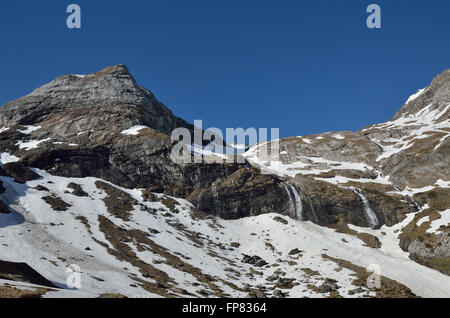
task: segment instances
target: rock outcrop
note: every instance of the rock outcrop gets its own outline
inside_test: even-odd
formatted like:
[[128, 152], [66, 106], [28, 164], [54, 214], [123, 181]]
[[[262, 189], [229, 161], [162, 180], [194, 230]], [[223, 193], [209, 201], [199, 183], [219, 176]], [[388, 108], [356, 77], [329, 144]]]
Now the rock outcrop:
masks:
[[[192, 125], [177, 117], [149, 91], [139, 86], [124, 65], [118, 65], [87, 76], [64, 75], [37, 89], [29, 95], [7, 104], [0, 109], [0, 120], [7, 129], [0, 134], [1, 150], [19, 158], [21, 165], [42, 169], [59, 176], [84, 178], [90, 176], [104, 179], [127, 188], [145, 188], [179, 197], [190, 198], [207, 212], [227, 218], [235, 218], [277, 211], [288, 199], [278, 179], [252, 171], [250, 178], [258, 178], [253, 182], [247, 182], [248, 176], [240, 177], [238, 171], [245, 171], [245, 164], [176, 164], [171, 158], [173, 143], [170, 136], [173, 129], [183, 127], [193, 131]], [[229, 180], [231, 188], [224, 184], [225, 193], [212, 201], [206, 190], [223, 181]]]
[[117, 65], [87, 76], [64, 75], [37, 89], [28, 95], [5, 105], [1, 110], [0, 121], [3, 126], [24, 125], [34, 125], [42, 122], [49, 132], [57, 130], [61, 138], [73, 138], [79, 133], [81, 128], [84, 132], [103, 131], [106, 126], [110, 132], [119, 132], [136, 125], [146, 125], [153, 129], [169, 134], [177, 127], [183, 127], [192, 128], [193, 126], [173, 115], [171, 111], [155, 98], [151, 92], [137, 84], [125, 65]]

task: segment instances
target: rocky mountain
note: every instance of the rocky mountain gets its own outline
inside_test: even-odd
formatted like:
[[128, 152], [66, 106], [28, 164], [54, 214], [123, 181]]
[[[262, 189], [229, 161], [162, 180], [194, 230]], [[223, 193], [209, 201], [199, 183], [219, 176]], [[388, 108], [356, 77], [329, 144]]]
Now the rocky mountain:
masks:
[[[67, 75], [59, 77], [53, 81], [37, 89], [30, 94], [3, 106], [0, 122], [4, 125], [31, 125], [42, 122], [54, 124], [51, 128], [59, 131], [61, 138], [71, 138], [78, 133], [80, 127], [89, 131], [97, 129], [100, 123], [113, 130], [144, 124], [163, 133], [170, 134], [173, 129], [181, 126], [190, 128], [193, 126], [173, 115], [171, 111], [155, 98], [151, 92], [137, 84], [125, 65], [118, 65], [87, 76], [73, 75]], [[71, 125], [62, 127], [62, 123], [70, 121]], [[96, 117], [89, 116], [94, 110]]]
[[[450, 171], [449, 167], [450, 101], [450, 69], [436, 77], [430, 86], [414, 94], [389, 122], [369, 126], [357, 132], [336, 132], [280, 139], [280, 157], [261, 157], [265, 144], [252, 145], [244, 155], [246, 163], [175, 163], [170, 156], [175, 143], [169, 135], [176, 128], [184, 127], [193, 132], [194, 127], [176, 116], [148, 90], [138, 85], [125, 65], [118, 65], [90, 75], [65, 75], [0, 108], [0, 261], [0, 296], [91, 297], [144, 297], [148, 296], [205, 297], [233, 296], [238, 297], [354, 297], [363, 296], [386, 297], [450, 297]], [[382, 267], [382, 283], [379, 289], [368, 289], [366, 266]], [[81, 269], [81, 287], [77, 290], [68, 289], [68, 265]]]

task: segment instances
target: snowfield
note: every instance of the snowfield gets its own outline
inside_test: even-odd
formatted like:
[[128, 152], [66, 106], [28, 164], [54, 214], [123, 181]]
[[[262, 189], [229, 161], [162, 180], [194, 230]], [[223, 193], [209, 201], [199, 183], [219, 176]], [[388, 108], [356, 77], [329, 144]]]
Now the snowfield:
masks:
[[[280, 276], [284, 279], [293, 279], [294, 284], [288, 288], [280, 284], [277, 288], [290, 297], [327, 297], [329, 293], [317, 293], [312, 287], [321, 285], [327, 277], [337, 281], [339, 294], [346, 297], [374, 296], [375, 292], [367, 288], [360, 294], [352, 294], [355, 272], [336, 263], [323, 255], [345, 260], [364, 268], [375, 265], [381, 269], [381, 274], [402, 284], [420, 297], [450, 297], [450, 277], [411, 261], [399, 247], [396, 232], [413, 219], [413, 213], [402, 223], [390, 228], [385, 226], [378, 230], [352, 227], [360, 232], [366, 232], [378, 237], [382, 244], [380, 249], [370, 248], [356, 237], [318, 226], [310, 222], [300, 222], [284, 217], [281, 223], [277, 214], [269, 214], [232, 221], [227, 221], [196, 213], [191, 204], [183, 200], [155, 194], [152, 200], [145, 200], [142, 191], [125, 189], [95, 178], [66, 178], [53, 176], [41, 170], [34, 170], [42, 178], [21, 185], [6, 177], [0, 177], [6, 190], [0, 197], [10, 208], [12, 214], [0, 215], [0, 260], [16, 262], [25, 262], [58, 287], [47, 291], [43, 297], [96, 297], [106, 294], [119, 294], [129, 297], [163, 297], [142, 282], [161, 283], [157, 277], [145, 275], [143, 268], [149, 268], [162, 276], [167, 275], [168, 294], [180, 297], [214, 297], [219, 296], [246, 297], [249, 289], [262, 285], [268, 286], [273, 276]], [[126, 217], [111, 213], [104, 201], [109, 195], [97, 185], [99, 181], [111, 186], [129, 196], [135, 202]], [[145, 233], [147, 238], [139, 239], [140, 235], [130, 236], [119, 243], [114, 241], [104, 229], [105, 219], [124, 233]], [[72, 263], [81, 269], [81, 289], [70, 289], [66, 282], [69, 275], [67, 268]], [[259, 268], [242, 262], [244, 254], [261, 258], [268, 264]], [[57, 198], [67, 204], [65, 211], [53, 208], [47, 201], [48, 197]], [[70, 183], [79, 184], [87, 196], [77, 196], [71, 193]], [[0, 287], [7, 283], [24, 288], [34, 288], [29, 284], [0, 280]], [[127, 249], [136, 256], [140, 263], [132, 262], [122, 252]], [[298, 253], [289, 253], [297, 248]]]

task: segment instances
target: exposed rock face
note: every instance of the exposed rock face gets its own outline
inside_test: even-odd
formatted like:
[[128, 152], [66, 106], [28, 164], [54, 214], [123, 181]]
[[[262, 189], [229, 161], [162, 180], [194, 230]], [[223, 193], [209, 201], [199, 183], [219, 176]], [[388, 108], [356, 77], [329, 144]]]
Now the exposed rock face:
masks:
[[[339, 162], [352, 162], [357, 163], [372, 164], [382, 152], [379, 146], [375, 144], [363, 135], [351, 132], [341, 132], [338, 139], [331, 133], [318, 136], [315, 138], [320, 142], [312, 142], [308, 143], [301, 139], [297, 138], [289, 138], [283, 139], [280, 148], [281, 152], [287, 152], [281, 158], [283, 162], [294, 162], [298, 161], [297, 157], [302, 156], [314, 158], [321, 158], [327, 160]], [[305, 160], [304, 163], [312, 163], [311, 161]], [[318, 162], [316, 167], [320, 167], [320, 162]], [[311, 168], [315, 168], [313, 163]]]
[[390, 176], [390, 181], [396, 186], [402, 189], [406, 186], [419, 188], [432, 184], [440, 179], [448, 181], [450, 168], [450, 160], [448, 155], [450, 150], [450, 139], [447, 138], [450, 132], [450, 70], [447, 70], [434, 79], [430, 85], [409, 98], [407, 102], [390, 121], [383, 124], [373, 125], [363, 129], [361, 133], [384, 149], [386, 154], [378, 159], [377, 164], [383, 173]]
[[[252, 146], [245, 156], [253, 165], [261, 167], [265, 173], [291, 178], [295, 177], [292, 181], [300, 193], [303, 209], [303, 220], [309, 220], [322, 225], [329, 225], [341, 222], [363, 226], [369, 225], [363, 211], [372, 211], [379, 227], [384, 224], [391, 226], [404, 220], [409, 213], [420, 212], [418, 216], [425, 217], [429, 213], [449, 213], [450, 195], [440, 199], [438, 205], [421, 213], [424, 206], [435, 201], [436, 193], [450, 187], [450, 93], [450, 70], [446, 70], [432, 81], [431, 85], [410, 97], [406, 103], [390, 121], [370, 126], [357, 132], [335, 132], [318, 135], [285, 138], [280, 141], [281, 158], [270, 157], [263, 160], [259, 159], [260, 145]], [[450, 251], [450, 246], [447, 239], [448, 227], [437, 234], [423, 232], [423, 228], [415, 225], [419, 218], [415, 218], [406, 229], [406, 234], [401, 236], [401, 246], [417, 261], [447, 273], [449, 272], [450, 259], [443, 251]], [[355, 195], [356, 190], [361, 196]]]
[[449, 112], [448, 111], [448, 106], [450, 102], [450, 68], [436, 77], [432, 82], [430, 86], [420, 91], [409, 100], [397, 113], [392, 120], [394, 121], [403, 117], [414, 116], [430, 104], [430, 111], [438, 110], [442, 111], [447, 110], [447, 112], [442, 114], [443, 115], [435, 119], [439, 122], [448, 119]]
[[[193, 126], [174, 116], [170, 110], [157, 100], [151, 92], [137, 85], [125, 66], [120, 65], [83, 77], [68, 75], [62, 76], [38, 89], [29, 95], [7, 104], [1, 108], [0, 115], [1, 121], [6, 125], [13, 128], [2, 134], [3, 144], [9, 152], [17, 154], [27, 165], [47, 170], [58, 175], [83, 177], [88, 176], [98, 176], [124, 186], [147, 186], [167, 182], [165, 176], [181, 174], [168, 157], [172, 143], [169, 135], [174, 128], [185, 127], [192, 130]], [[18, 147], [17, 140], [45, 140], [38, 147], [27, 149]], [[138, 135], [125, 135], [120, 132], [135, 126], [149, 127], [139, 131]], [[36, 129], [27, 134], [21, 133], [20, 126], [26, 130], [25, 125], [33, 125]]]
[[27, 264], [23, 263], [17, 263], [0, 260], [0, 279], [14, 280], [23, 282], [27, 282], [38, 285], [42, 286], [51, 287], [55, 288], [56, 286], [49, 281], [47, 279], [37, 272]]
[[84, 132], [102, 130], [107, 126], [110, 132], [122, 131], [136, 125], [145, 125], [156, 130], [169, 134], [175, 127], [184, 127], [193, 128], [190, 124], [174, 116], [171, 111], [158, 101], [150, 91], [138, 85], [124, 64], [107, 68], [97, 73], [83, 77], [72, 75], [64, 75], [37, 89], [28, 95], [5, 105], [2, 109], [0, 120], [1, 124], [11, 126], [15, 124], [30, 125], [41, 123], [46, 126], [49, 132], [57, 131], [62, 138], [70, 138], [76, 136], [82, 128]]
[[300, 189], [299, 193], [302, 199], [303, 207], [303, 216], [304, 220], [310, 220], [318, 224], [325, 225], [335, 224], [341, 221], [360, 226], [366, 226], [367, 224], [364, 213], [360, 213], [364, 210], [363, 203], [358, 195], [351, 190], [339, 187], [329, 183], [312, 179], [308, 177], [296, 176], [293, 181], [296, 188]]
[[[154, 191], [191, 199], [207, 212], [227, 218], [235, 218], [277, 211], [287, 199], [278, 179], [252, 171], [253, 182], [246, 182], [248, 176], [240, 177], [237, 185], [231, 181], [229, 186], [223, 185], [224, 194], [213, 200], [203, 191], [224, 180], [233, 180], [235, 172], [244, 170], [243, 164], [177, 164], [172, 161], [171, 154], [173, 144], [170, 135], [173, 129], [180, 127], [188, 128], [192, 132], [193, 126], [178, 118], [148, 91], [137, 84], [124, 65], [118, 65], [84, 77], [65, 75], [38, 89], [29, 95], [7, 104], [0, 109], [1, 122], [9, 129], [0, 133], [0, 143], [2, 150], [18, 157], [23, 165], [42, 169], [59, 176], [74, 177], [98, 177], [128, 188], [147, 188]], [[141, 127], [134, 133], [125, 133], [131, 127]]]
[[24, 183], [27, 181], [34, 180], [39, 178], [39, 176], [30, 170], [27, 166], [22, 163], [21, 163], [11, 162], [13, 163], [9, 163], [3, 164], [0, 168], [0, 175], [14, 178], [17, 183]]
[[270, 213], [274, 211], [288, 211], [287, 204], [286, 193], [280, 185], [282, 181], [278, 178], [270, 175], [261, 175], [257, 169], [251, 168], [241, 168], [232, 174], [223, 178], [219, 178], [207, 187], [200, 188], [191, 193], [188, 199], [196, 205], [199, 209], [221, 217], [227, 219], [232, 219], [250, 216], [254, 216], [265, 213]]

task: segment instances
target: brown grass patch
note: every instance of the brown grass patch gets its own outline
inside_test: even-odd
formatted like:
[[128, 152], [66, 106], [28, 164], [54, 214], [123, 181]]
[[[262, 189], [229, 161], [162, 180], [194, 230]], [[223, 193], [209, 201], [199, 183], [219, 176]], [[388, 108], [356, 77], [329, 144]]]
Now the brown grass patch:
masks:
[[100, 181], [95, 182], [96, 187], [105, 191], [107, 195], [103, 200], [107, 208], [108, 212], [114, 216], [122, 219], [125, 221], [129, 221], [130, 217], [130, 213], [133, 209], [133, 206], [138, 202], [129, 195], [129, 194], [107, 183]]
[[41, 298], [45, 293], [49, 291], [49, 289], [41, 288], [34, 288], [30, 290], [19, 289], [7, 284], [4, 286], [0, 286], [0, 298], [10, 298], [8, 299], [15, 298]]
[[362, 241], [368, 246], [372, 248], [381, 248], [382, 244], [377, 237], [367, 233], [361, 233], [356, 231], [349, 228], [347, 224], [342, 221], [334, 225], [330, 225], [329, 227], [335, 229], [336, 232], [350, 235], [354, 236], [358, 238]]
[[[411, 290], [405, 286], [395, 281], [385, 277], [381, 275], [380, 282], [381, 280], [381, 285], [380, 289], [370, 290], [376, 293], [375, 298], [417, 298], [416, 294], [413, 294]], [[351, 283], [356, 286], [367, 288], [367, 280], [372, 273], [367, 272], [365, 268], [358, 266], [348, 261], [336, 258], [331, 257], [325, 254], [321, 255], [325, 259], [335, 262], [339, 267], [348, 269], [354, 272], [354, 276], [357, 278]]]
[[81, 185], [72, 182], [68, 184], [68, 188], [72, 189], [73, 190], [71, 194], [72, 194], [79, 197], [88, 197], [88, 193], [87, 193], [82, 189]]
[[65, 202], [61, 199], [57, 197], [53, 196], [47, 196], [42, 198], [45, 202], [51, 206], [53, 210], [58, 211], [67, 211], [70, 206], [71, 208], [71, 205]]
[[[187, 292], [176, 287], [176, 282], [164, 272], [149, 264], [145, 263], [138, 259], [136, 255], [127, 243], [134, 243], [138, 251], [148, 251], [160, 256], [164, 259], [163, 263], [168, 265], [180, 271], [191, 274], [201, 284], [208, 286], [213, 291], [213, 296], [220, 297], [224, 295], [221, 289], [213, 283], [218, 279], [202, 273], [201, 270], [185, 262], [175, 255], [169, 253], [167, 249], [155, 243], [149, 238], [149, 234], [138, 230], [125, 230], [116, 226], [113, 222], [103, 216], [99, 216], [100, 230], [104, 233], [107, 240], [113, 245], [113, 249], [107, 248], [108, 252], [119, 260], [128, 262], [139, 269], [144, 277], [154, 280], [156, 282], [151, 282], [137, 278], [133, 278], [145, 289], [150, 292], [158, 294], [165, 297], [176, 297], [175, 293], [184, 295], [193, 296]], [[229, 285], [231, 283], [222, 281], [222, 283]]]

